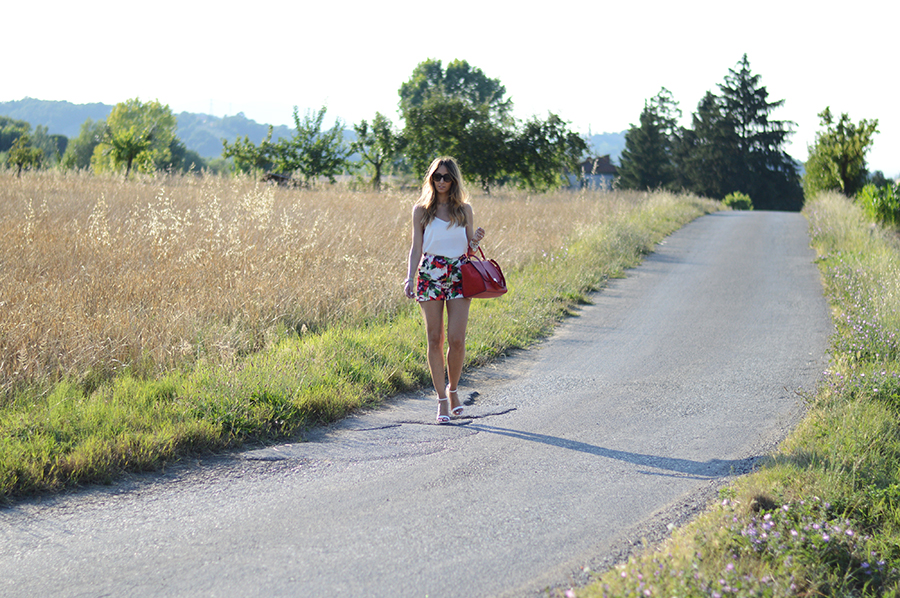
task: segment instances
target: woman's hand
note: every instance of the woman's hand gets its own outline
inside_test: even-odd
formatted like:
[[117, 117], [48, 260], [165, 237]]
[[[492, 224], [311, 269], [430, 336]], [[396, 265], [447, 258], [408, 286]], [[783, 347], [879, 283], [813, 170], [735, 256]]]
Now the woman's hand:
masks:
[[407, 298], [413, 299], [414, 297], [413, 281], [411, 279], [407, 279], [404, 282], [404, 291]]
[[480, 241], [485, 237], [485, 233], [483, 228], [480, 227], [475, 230], [471, 240], [469, 242], [469, 246], [471, 252], [477, 249]]

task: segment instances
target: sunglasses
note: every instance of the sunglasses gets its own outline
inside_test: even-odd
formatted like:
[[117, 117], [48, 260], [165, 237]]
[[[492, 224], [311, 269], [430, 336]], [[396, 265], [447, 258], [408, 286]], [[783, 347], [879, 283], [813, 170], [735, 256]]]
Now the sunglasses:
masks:
[[432, 180], [435, 182], [441, 182], [442, 180], [448, 182], [453, 182], [453, 177], [449, 174], [442, 174], [435, 172], [432, 176]]

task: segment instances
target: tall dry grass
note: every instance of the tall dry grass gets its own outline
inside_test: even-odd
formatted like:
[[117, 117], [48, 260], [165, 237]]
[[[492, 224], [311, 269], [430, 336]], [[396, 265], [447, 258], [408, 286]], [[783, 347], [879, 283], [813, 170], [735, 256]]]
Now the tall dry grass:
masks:
[[[57, 172], [28, 173], [19, 178], [5, 171], [0, 174], [0, 394], [5, 396], [19, 385], [68, 378], [88, 383], [105, 379], [123, 367], [149, 373], [202, 359], [220, 363], [262, 348], [286, 329], [320, 328], [338, 323], [356, 323], [394, 313], [407, 304], [399, 285], [405, 275], [413, 191], [361, 192], [338, 186], [304, 189], [277, 188], [245, 178], [148, 176], [130, 180]], [[569, 237], [647, 199], [646, 194], [563, 191], [544, 195], [509, 192], [472, 196], [477, 223], [488, 231], [483, 246], [509, 270], [564, 247]]]

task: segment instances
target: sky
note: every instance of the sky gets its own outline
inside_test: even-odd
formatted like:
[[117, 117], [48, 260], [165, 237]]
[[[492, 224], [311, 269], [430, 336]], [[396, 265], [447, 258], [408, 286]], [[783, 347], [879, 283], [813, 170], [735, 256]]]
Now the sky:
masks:
[[327, 105], [326, 126], [339, 118], [348, 126], [381, 112], [399, 125], [397, 89], [425, 59], [463, 60], [502, 82], [514, 104], [514, 115], [522, 119], [554, 112], [583, 134], [622, 131], [637, 122], [645, 101], [666, 87], [682, 109], [685, 127], [706, 91], [714, 91], [745, 54], [772, 101], [786, 101], [769, 118], [795, 122], [795, 132], [786, 150], [803, 162], [821, 124], [817, 114], [829, 106], [834, 114], [848, 113], [852, 120], [879, 119], [879, 132], [867, 157], [870, 172], [880, 170], [892, 177], [900, 175], [900, 79], [896, 74], [898, 47], [893, 40], [900, 17], [900, 3], [880, 0], [833, 1], [763, 0], [752, 2], [686, 0], [605, 2], [591, 1], [522, 2], [479, 0], [434, 3], [408, 0], [352, 1], [332, 0], [258, 1], [232, 4], [192, 0], [157, 0], [146, 2], [46, 0], [42, 2], [16, 2], [4, 8], [4, 48], [18, 48], [6, 58], [0, 81], [0, 101], [35, 99], [114, 104], [130, 98], [157, 99], [174, 110], [225, 116], [240, 113], [260, 123], [292, 125], [293, 106], [303, 114]]

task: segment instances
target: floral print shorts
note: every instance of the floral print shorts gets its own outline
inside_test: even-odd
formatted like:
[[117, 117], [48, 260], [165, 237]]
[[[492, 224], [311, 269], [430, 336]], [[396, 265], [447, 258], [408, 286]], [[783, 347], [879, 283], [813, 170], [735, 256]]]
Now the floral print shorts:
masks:
[[433, 255], [424, 253], [419, 265], [416, 300], [420, 302], [434, 300], [449, 300], [463, 298], [461, 265], [465, 262], [465, 256], [454, 258]]

